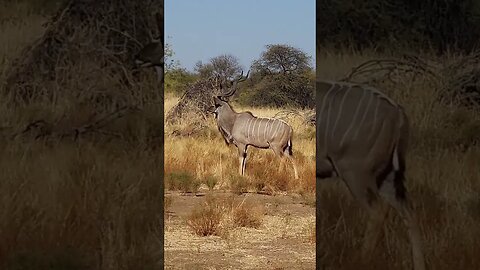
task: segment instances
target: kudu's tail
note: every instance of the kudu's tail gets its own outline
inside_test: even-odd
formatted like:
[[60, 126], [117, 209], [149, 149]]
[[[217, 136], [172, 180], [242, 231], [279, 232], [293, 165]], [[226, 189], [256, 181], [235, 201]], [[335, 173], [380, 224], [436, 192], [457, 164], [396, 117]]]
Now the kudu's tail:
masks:
[[288, 154], [291, 156], [293, 156], [293, 151], [292, 147], [293, 147], [292, 143], [292, 139], [291, 139], [289, 140], [288, 141], [288, 145], [287, 143], [288, 150]]
[[289, 155], [292, 156], [293, 156], [293, 148], [292, 139], [290, 138], [287, 143], [287, 147]]
[[396, 193], [397, 200], [398, 199], [404, 200], [406, 196], [406, 189], [404, 184], [405, 178], [406, 163], [405, 152], [407, 147], [408, 141], [409, 125], [408, 120], [405, 115], [403, 110], [401, 110], [401, 115], [399, 127], [399, 132], [396, 144], [395, 145], [392, 157], [392, 163], [394, 171], [394, 182]]
[[289, 139], [287, 143], [288, 154], [291, 156], [293, 156], [293, 145], [292, 140], [293, 134], [293, 130], [290, 126], [290, 135]]

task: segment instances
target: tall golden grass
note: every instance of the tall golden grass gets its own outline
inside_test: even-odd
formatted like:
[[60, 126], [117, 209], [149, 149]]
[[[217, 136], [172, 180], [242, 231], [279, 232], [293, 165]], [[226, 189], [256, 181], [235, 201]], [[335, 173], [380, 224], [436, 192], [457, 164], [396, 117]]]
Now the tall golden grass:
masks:
[[[404, 106], [411, 123], [411, 136], [407, 160], [406, 185], [421, 227], [428, 269], [479, 269], [480, 235], [480, 171], [478, 167], [480, 156], [480, 147], [471, 143], [480, 135], [480, 114], [454, 105], [449, 106], [441, 104], [438, 100], [440, 93], [431, 83], [426, 76], [420, 76], [415, 80], [404, 80], [394, 84], [386, 83], [379, 85], [380, 89]], [[321, 200], [316, 204], [320, 209], [320, 233], [322, 257], [317, 259], [324, 269], [411, 269], [410, 256], [410, 248], [405, 228], [395, 212], [391, 210], [386, 224], [385, 233], [380, 245], [367, 263], [363, 266], [357, 259], [366, 223], [366, 216], [364, 212], [352, 197], [343, 183], [331, 180], [327, 180], [316, 188]], [[317, 53], [317, 70], [321, 78], [333, 80], [341, 78], [353, 67], [367, 60], [385, 57], [374, 52], [333, 52], [323, 51]], [[441, 64], [451, 61], [461, 56], [451, 54], [438, 59]], [[461, 145], [471, 145], [467, 149]]]
[[[87, 100], [89, 95], [87, 91], [76, 100], [70, 91], [82, 89], [87, 70], [102, 70], [94, 66], [72, 66], [66, 68], [77, 69], [79, 77], [71, 78], [71, 88], [59, 89], [57, 102], [46, 99], [20, 107], [13, 107], [5, 100], [0, 101], [0, 124], [1, 128], [0, 154], [0, 269], [157, 269], [164, 263], [159, 259], [162, 251], [162, 201], [161, 182], [163, 161], [160, 157], [163, 149], [154, 146], [162, 141], [149, 141], [146, 134], [153, 129], [162, 131], [163, 127], [154, 127], [155, 121], [160, 120], [163, 110], [161, 105], [145, 106], [141, 115], [130, 115], [113, 123], [110, 127], [111, 133], [119, 136], [106, 136], [95, 133], [75, 141], [56, 138], [36, 139], [28, 137], [12, 139], [8, 136], [11, 132], [20, 131], [32, 120], [40, 119], [69, 128], [85, 123], [92, 115], [88, 108], [77, 105], [82, 99]], [[0, 4], [0, 92], [4, 92], [6, 71], [13, 60], [18, 57], [23, 48], [42, 35], [44, 18], [26, 5], [19, 5], [14, 1]], [[136, 103], [140, 92], [132, 92], [122, 88], [112, 88], [129, 102]], [[151, 81], [137, 87], [159, 93], [158, 86]], [[115, 86], [115, 75], [106, 73], [105, 81], [94, 83]]]

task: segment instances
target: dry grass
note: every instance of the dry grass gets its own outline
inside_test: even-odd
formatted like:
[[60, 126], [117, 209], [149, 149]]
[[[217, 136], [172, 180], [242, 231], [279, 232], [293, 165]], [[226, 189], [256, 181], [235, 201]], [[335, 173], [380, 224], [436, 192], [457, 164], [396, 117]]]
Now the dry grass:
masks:
[[[300, 205], [287, 195], [272, 196], [248, 193], [240, 196], [219, 191], [215, 191], [206, 196], [186, 196], [176, 192], [171, 193], [175, 198], [172, 208], [173, 215], [166, 220], [165, 235], [165, 263], [166, 269], [186, 269], [192, 267], [200, 269], [315, 269], [315, 243], [312, 237], [312, 231], [315, 226], [314, 208]], [[185, 221], [188, 220], [194, 210], [206, 209], [206, 200], [212, 200], [211, 204], [216, 205], [217, 209], [224, 214], [218, 227], [218, 235], [202, 236], [195, 234]]]
[[198, 209], [194, 209], [187, 221], [187, 225], [191, 228], [196, 235], [203, 236], [216, 235], [220, 235], [220, 226], [222, 221], [223, 215], [223, 211], [222, 207], [217, 204], [207, 202], [202, 206]]
[[165, 215], [168, 211], [168, 210], [172, 204], [173, 202], [173, 198], [170, 196], [164, 196], [164, 211]]
[[185, 193], [191, 193], [196, 192], [200, 185], [200, 182], [195, 179], [194, 178], [189, 172], [173, 172], [168, 174], [166, 174], [164, 179], [165, 183], [165, 187], [170, 190], [180, 190]]
[[251, 203], [246, 203], [242, 202], [241, 204], [237, 206], [232, 209], [233, 220], [233, 224], [239, 227], [258, 228], [260, 227], [262, 220], [263, 213], [258, 207], [254, 207]]
[[[427, 264], [429, 269], [479, 269], [480, 265], [479, 253], [480, 223], [479, 215], [480, 175], [478, 168], [480, 157], [480, 147], [471, 144], [478, 138], [478, 132], [472, 136], [472, 130], [476, 130], [480, 123], [480, 116], [478, 112], [464, 110], [454, 106], [445, 106], [438, 102], [439, 94], [427, 78], [421, 76], [414, 80], [404, 80], [397, 84], [385, 83], [378, 86], [394, 99], [404, 106], [411, 122], [411, 134], [410, 147], [407, 159], [407, 188], [413, 201], [423, 234]], [[317, 204], [321, 209], [319, 229], [323, 256], [318, 259], [325, 269], [357, 269], [362, 267], [356, 259], [366, 223], [365, 214], [355, 202], [343, 183], [327, 179], [317, 190], [321, 199]], [[386, 224], [385, 235], [371, 260], [364, 265], [365, 269], [411, 269], [409, 244], [403, 224], [394, 211], [391, 211]], [[328, 54], [324, 52], [317, 55], [319, 64], [319, 73], [323, 79], [339, 79], [354, 66], [366, 60], [380, 58], [372, 52]], [[439, 61], [449, 61], [458, 56], [450, 55]], [[462, 145], [471, 145], [466, 151]]]
[[210, 195], [208, 195], [204, 203], [193, 210], [186, 220], [187, 224], [197, 236], [207, 236], [212, 235], [223, 236], [228, 235], [231, 229], [238, 227], [259, 228], [262, 222], [263, 212], [261, 207], [250, 202], [241, 201], [237, 204], [232, 196], [225, 197]]
[[[155, 151], [146, 139], [145, 130], [149, 128], [144, 116], [126, 118], [114, 123], [111, 128], [123, 136], [112, 139], [94, 135], [79, 140], [75, 142], [53, 138], [41, 140], [26, 137], [13, 140], [2, 137], [12, 131], [22, 130], [31, 120], [40, 119], [53, 123], [59, 122], [66, 127], [74, 126], [91, 117], [91, 111], [77, 106], [73, 97], [69, 97], [69, 89], [59, 89], [58, 103], [50, 102], [46, 99], [31, 105], [15, 108], [4, 102], [0, 102], [0, 119], [1, 133], [0, 150], [0, 269], [137, 269], [140, 264], [145, 269], [157, 269], [160, 265], [162, 213], [161, 175], [161, 149]], [[27, 7], [17, 6], [14, 0], [11, 6], [0, 5], [0, 92], [4, 92], [5, 72], [11, 62], [25, 46], [43, 34], [41, 23], [46, 20]], [[79, 70], [78, 77], [71, 80], [72, 87], [82, 90], [83, 67], [66, 67]], [[156, 112], [152, 109], [149, 113], [153, 115], [163, 113], [161, 108]], [[116, 77], [105, 76], [105, 84], [109, 85], [107, 81]], [[143, 85], [156, 91], [153, 85]], [[128, 100], [134, 100], [135, 96], [127, 96]], [[112, 89], [121, 92], [127, 89]]]

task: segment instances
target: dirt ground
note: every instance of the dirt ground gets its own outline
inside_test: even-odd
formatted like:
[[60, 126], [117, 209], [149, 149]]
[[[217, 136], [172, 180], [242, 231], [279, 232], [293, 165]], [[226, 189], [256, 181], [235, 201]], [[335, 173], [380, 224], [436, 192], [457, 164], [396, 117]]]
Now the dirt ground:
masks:
[[[234, 195], [234, 200], [249, 202], [259, 205], [264, 208], [262, 224], [258, 229], [240, 227], [231, 230], [227, 236], [214, 236], [200, 237], [195, 235], [186, 224], [187, 215], [196, 207], [206, 200], [204, 194], [186, 195], [179, 192], [168, 192], [164, 195], [170, 197], [172, 203], [166, 210], [164, 251], [165, 249], [165, 269], [304, 269], [315, 269], [315, 242], [314, 238], [315, 222], [315, 208], [305, 203], [301, 196], [287, 195], [277, 195], [273, 196], [250, 193]], [[224, 191], [213, 191], [215, 196], [228, 196], [232, 194]]]

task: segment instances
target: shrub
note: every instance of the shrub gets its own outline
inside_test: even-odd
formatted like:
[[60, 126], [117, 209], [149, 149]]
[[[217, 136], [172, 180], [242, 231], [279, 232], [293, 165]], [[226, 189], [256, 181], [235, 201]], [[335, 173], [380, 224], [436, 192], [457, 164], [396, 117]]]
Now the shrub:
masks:
[[228, 231], [230, 229], [237, 227], [244, 227], [257, 228], [261, 225], [262, 221], [263, 212], [260, 207], [257, 207], [250, 203], [243, 201], [237, 205], [232, 196], [226, 197], [216, 197], [207, 195], [206, 200], [203, 204], [194, 209], [190, 215], [187, 218], [186, 222], [189, 227], [195, 234], [201, 236], [218, 235], [225, 235]]
[[193, 230], [195, 234], [200, 236], [219, 235], [220, 231], [220, 224], [223, 216], [222, 209], [217, 207], [211, 204], [205, 204], [203, 208], [194, 209], [190, 215], [187, 220], [187, 225]]
[[186, 193], [195, 192], [197, 191], [200, 185], [200, 182], [196, 181], [196, 180], [192, 174], [188, 172], [173, 172], [171, 173], [166, 175], [165, 178], [166, 188], [172, 190], [179, 190]]
[[211, 175], [207, 175], [204, 179], [203, 181], [207, 186], [210, 189], [208, 190], [213, 190], [213, 189], [218, 182], [218, 179], [215, 177]]

